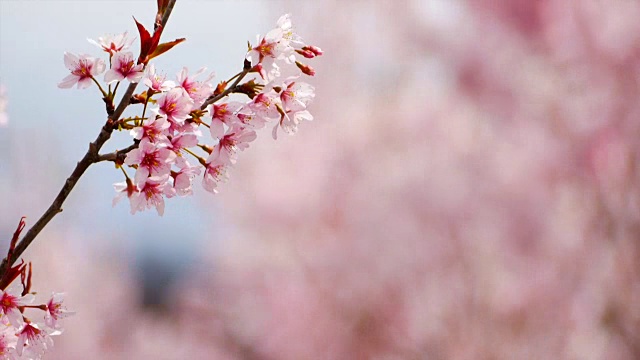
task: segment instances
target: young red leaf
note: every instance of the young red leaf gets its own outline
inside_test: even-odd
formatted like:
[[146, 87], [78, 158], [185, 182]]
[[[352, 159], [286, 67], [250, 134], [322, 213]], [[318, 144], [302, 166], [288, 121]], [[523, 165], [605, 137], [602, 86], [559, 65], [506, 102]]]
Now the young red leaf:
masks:
[[148, 55], [154, 52], [157, 47], [159, 43], [161, 34], [163, 29], [162, 26], [158, 26], [155, 30], [153, 36], [151, 40], [151, 46], [147, 54]]
[[28, 264], [28, 270], [26, 271], [22, 271], [21, 276], [21, 282], [23, 287], [22, 296], [24, 296], [28, 294], [31, 290], [32, 282], [32, 264], [30, 261]]
[[149, 55], [147, 60], [150, 60], [166, 52], [172, 48], [176, 45], [186, 40], [185, 38], [180, 38], [173, 41], [164, 43], [158, 45], [154, 51]]
[[13, 267], [9, 268], [0, 281], [0, 290], [4, 290], [20, 275], [21, 275], [26, 266], [24, 263], [24, 259], [20, 264], [19, 264]]
[[23, 216], [20, 220], [16, 230], [15, 231], [11, 240], [9, 250], [8, 249], [7, 261], [11, 261], [12, 260], [12, 256], [21, 233], [25, 227], [26, 225], [25, 221], [25, 217]]
[[138, 64], [143, 63], [145, 59], [149, 53], [152, 46], [152, 39], [150, 34], [143, 25], [138, 22], [134, 16], [134, 20], [136, 23], [137, 28], [139, 32], [141, 45], [140, 46], [140, 54], [138, 60]]
[[4, 261], [6, 261], [10, 265], [13, 261], [13, 256], [17, 242], [18, 242], [21, 233], [26, 226], [25, 219], [24, 215], [20, 220], [16, 230], [15, 231], [11, 240], [8, 252], [6, 257]]

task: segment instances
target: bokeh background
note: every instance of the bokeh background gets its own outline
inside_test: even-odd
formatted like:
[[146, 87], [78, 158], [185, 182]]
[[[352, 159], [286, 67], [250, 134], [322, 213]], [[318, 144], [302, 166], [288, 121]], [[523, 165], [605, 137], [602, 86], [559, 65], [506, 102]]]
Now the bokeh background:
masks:
[[[164, 38], [188, 37], [186, 42], [156, 62], [169, 74], [206, 65], [223, 79], [239, 70], [247, 41], [271, 28], [280, 14], [291, 12], [299, 34], [326, 52], [315, 63], [317, 96], [311, 110], [316, 120], [302, 125], [298, 135], [273, 141], [267, 129], [242, 155], [228, 182], [215, 197], [199, 189], [193, 197], [169, 200], [164, 218], [152, 211], [131, 216], [125, 203], [111, 208], [112, 184], [122, 179], [108, 163], [92, 167], [68, 199], [64, 212], [49, 225], [26, 254], [34, 264], [35, 286], [42, 294], [64, 289], [74, 311], [49, 359], [640, 359], [640, 21], [640, 2], [629, 0], [595, 0], [179, 1], [171, 18]], [[156, 1], [0, 1], [0, 81], [6, 88], [8, 124], [0, 129], [0, 233], [8, 239], [22, 214], [32, 224], [49, 204], [101, 125], [103, 109], [96, 90], [59, 90], [56, 85], [67, 73], [62, 61], [63, 51], [99, 53], [85, 38], [135, 30], [131, 15], [149, 25], [153, 20]], [[121, 134], [110, 146], [127, 145], [128, 134]]]

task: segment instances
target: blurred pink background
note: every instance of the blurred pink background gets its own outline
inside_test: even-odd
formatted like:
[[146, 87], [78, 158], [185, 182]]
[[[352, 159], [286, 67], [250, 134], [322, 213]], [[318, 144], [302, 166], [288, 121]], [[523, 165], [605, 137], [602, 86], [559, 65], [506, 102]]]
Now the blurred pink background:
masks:
[[[158, 220], [155, 213], [130, 216], [125, 205], [110, 209], [111, 183], [120, 181], [106, 163], [74, 191], [64, 211], [40, 236], [26, 258], [34, 263], [34, 286], [43, 294], [64, 289], [69, 307], [77, 311], [47, 359], [640, 359], [640, 353], [640, 42], [640, 2], [625, 0], [425, 0], [346, 2], [320, 1], [241, 2], [246, 9], [220, 2], [205, 3], [218, 13], [202, 11], [203, 2], [178, 1], [175, 16], [197, 24], [204, 31], [219, 31], [206, 20], [255, 11], [235, 36], [254, 41], [254, 33], [265, 33], [281, 13], [291, 12], [299, 35], [326, 51], [314, 64], [317, 95], [311, 109], [316, 120], [302, 125], [297, 135], [273, 141], [267, 131], [244, 153], [218, 196], [199, 191], [194, 197], [168, 200], [166, 217]], [[98, 128], [96, 118], [86, 121], [86, 137], [76, 140], [48, 136], [41, 129], [70, 128], [81, 118], [48, 117], [46, 97], [38, 110], [23, 105], [19, 97], [39, 95], [7, 82], [9, 128], [0, 128], [0, 194], [4, 200], [0, 229], [8, 235], [23, 214], [33, 223], [45, 208]], [[150, 21], [156, 2], [138, 2], [123, 21], [131, 32], [130, 15]], [[216, 54], [240, 59], [244, 43], [240, 39], [237, 49], [216, 45], [216, 36], [208, 44]], [[52, 82], [64, 75], [61, 50], [52, 55]], [[205, 55], [192, 67], [208, 64], [223, 79], [238, 68], [220, 69]], [[81, 95], [77, 92], [56, 95], [71, 108]], [[120, 32], [107, 16], [99, 18], [106, 34]], [[167, 28], [179, 36], [190, 36], [178, 19]], [[20, 126], [21, 109], [41, 121]], [[103, 2], [74, 2], [74, 7], [101, 7]], [[74, 37], [94, 37], [77, 25]], [[0, 65], [20, 55], [2, 52]], [[179, 49], [168, 59], [181, 66]], [[0, 36], [8, 42], [10, 27], [2, 27]], [[4, 78], [12, 69], [5, 65], [0, 72]], [[37, 35], [46, 43], [47, 33]]]

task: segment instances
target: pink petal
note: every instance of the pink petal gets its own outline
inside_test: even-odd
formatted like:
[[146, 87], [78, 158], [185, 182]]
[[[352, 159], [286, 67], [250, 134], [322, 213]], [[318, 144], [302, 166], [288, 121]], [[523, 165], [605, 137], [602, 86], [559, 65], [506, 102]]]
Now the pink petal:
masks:
[[71, 74], [67, 76], [58, 84], [59, 89], [60, 88], [70, 88], [78, 82], [78, 77], [75, 75]]

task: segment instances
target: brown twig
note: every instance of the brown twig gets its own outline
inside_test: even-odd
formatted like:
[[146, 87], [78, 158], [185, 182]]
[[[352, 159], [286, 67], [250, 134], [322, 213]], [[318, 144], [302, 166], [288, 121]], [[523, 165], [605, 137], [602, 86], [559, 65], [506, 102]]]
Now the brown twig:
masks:
[[[129, 104], [132, 96], [137, 86], [137, 83], [131, 83], [119, 103], [113, 114], [111, 114], [95, 140], [89, 144], [89, 148], [83, 157], [77, 164], [75, 168], [50, 206], [45, 212], [27, 232], [17, 245], [10, 260], [5, 259], [0, 266], [0, 275], [5, 274], [7, 270], [21, 255], [43, 229], [58, 213], [62, 212], [62, 205], [80, 178], [89, 167], [100, 160], [99, 151], [105, 143], [109, 140], [114, 129], [114, 125]], [[176, 0], [169, 0], [169, 4], [162, 18], [162, 28], [164, 28], [172, 11], [175, 4]]]
[[246, 63], [243, 70], [239, 75], [231, 86], [221, 93], [217, 95], [209, 97], [203, 104], [201, 107], [201, 110], [205, 110], [207, 106], [214, 103], [223, 98], [237, 89], [238, 85], [243, 78], [250, 72], [251, 68], [246, 66]]
[[99, 154], [96, 162], [109, 161], [119, 163], [123, 163], [126, 156], [129, 152], [137, 148], [139, 144], [139, 141], [135, 141], [133, 144], [126, 148], [109, 153], [105, 154]]

